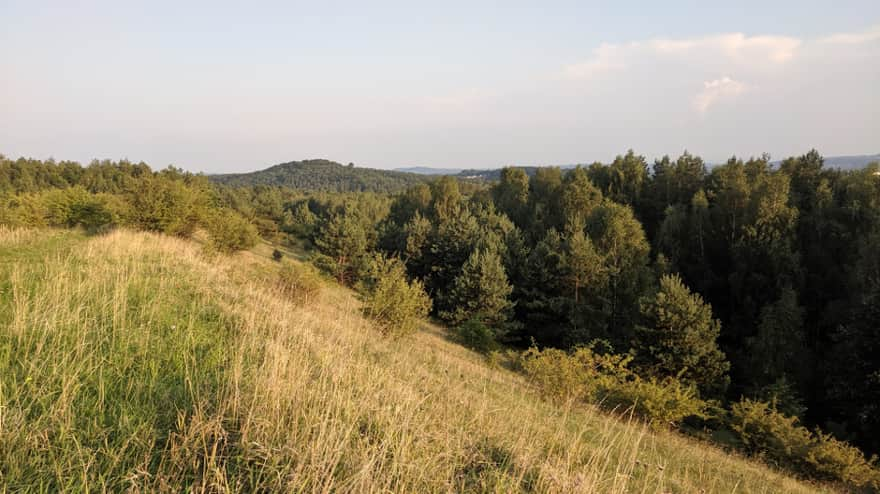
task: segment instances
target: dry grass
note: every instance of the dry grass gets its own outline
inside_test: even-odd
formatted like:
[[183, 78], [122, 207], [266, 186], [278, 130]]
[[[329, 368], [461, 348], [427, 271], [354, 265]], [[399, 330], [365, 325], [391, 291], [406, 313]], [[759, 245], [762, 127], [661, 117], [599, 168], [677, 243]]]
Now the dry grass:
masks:
[[[562, 408], [540, 401], [518, 375], [487, 366], [479, 356], [445, 340], [434, 327], [402, 341], [385, 340], [360, 316], [355, 299], [346, 290], [329, 286], [309, 305], [297, 304], [253, 274], [275, 268], [261, 256], [246, 253], [230, 258], [205, 258], [196, 244], [154, 235], [123, 232], [87, 239], [68, 236], [63, 244], [76, 246], [65, 251], [49, 241], [55, 233], [0, 231], [0, 315], [0, 491], [116, 491], [445, 492], [814, 492], [815, 487], [790, 479], [767, 468], [673, 434], [654, 432], [635, 422], [617, 419], [590, 410]], [[19, 255], [27, 248], [40, 258]]]

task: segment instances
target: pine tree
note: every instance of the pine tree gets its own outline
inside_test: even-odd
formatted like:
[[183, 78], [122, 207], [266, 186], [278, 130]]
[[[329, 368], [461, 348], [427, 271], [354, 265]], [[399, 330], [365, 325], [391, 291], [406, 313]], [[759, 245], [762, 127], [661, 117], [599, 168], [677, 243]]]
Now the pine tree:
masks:
[[456, 277], [451, 290], [448, 302], [450, 309], [442, 312], [440, 316], [451, 324], [458, 325], [477, 316], [487, 325], [497, 332], [502, 330], [504, 323], [511, 317], [512, 304], [509, 299], [512, 289], [509, 283], [499, 255], [494, 251], [486, 249], [478, 249], [473, 252], [465, 263], [460, 274]]
[[664, 376], [678, 376], [684, 381], [697, 385], [702, 392], [712, 395], [722, 393], [730, 380], [726, 375], [729, 365], [716, 343], [721, 327], [720, 322], [712, 317], [711, 307], [697, 294], [692, 294], [677, 275], [666, 275], [661, 278], [659, 292], [643, 304], [642, 310], [644, 325], [638, 327], [636, 350], [638, 358], [644, 368], [655, 375]]
[[343, 284], [350, 283], [355, 266], [366, 253], [369, 247], [366, 230], [360, 222], [352, 215], [341, 212], [331, 215], [316, 236], [315, 243], [321, 252], [333, 261], [332, 272], [339, 282]]

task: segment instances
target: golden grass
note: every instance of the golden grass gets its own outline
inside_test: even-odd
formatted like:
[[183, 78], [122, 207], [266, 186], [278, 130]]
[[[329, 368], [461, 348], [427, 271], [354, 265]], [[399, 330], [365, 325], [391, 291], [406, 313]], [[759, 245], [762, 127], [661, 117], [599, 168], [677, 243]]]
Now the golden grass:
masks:
[[[255, 491], [302, 492], [814, 492], [818, 487], [796, 481], [760, 465], [671, 433], [655, 432], [638, 423], [581, 408], [560, 407], [540, 400], [519, 375], [487, 366], [480, 356], [445, 340], [436, 326], [404, 340], [385, 340], [361, 317], [355, 297], [341, 287], [329, 286], [308, 306], [289, 299], [255, 274], [275, 267], [264, 256], [244, 253], [231, 257], [205, 258], [197, 244], [160, 236], [122, 231], [83, 240], [67, 253], [46, 252], [39, 262], [17, 261], [5, 264], [0, 304], [0, 423], [0, 491], [99, 490], [225, 492]], [[47, 235], [41, 232], [0, 230], [0, 246], [26, 247]]]

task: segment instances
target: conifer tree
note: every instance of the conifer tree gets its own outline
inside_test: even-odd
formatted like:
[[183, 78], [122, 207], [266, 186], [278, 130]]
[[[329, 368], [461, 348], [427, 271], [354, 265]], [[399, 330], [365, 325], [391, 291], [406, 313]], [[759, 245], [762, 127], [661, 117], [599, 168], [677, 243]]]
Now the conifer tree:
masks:
[[460, 274], [456, 278], [451, 289], [449, 300], [449, 309], [441, 312], [440, 316], [453, 325], [457, 325], [477, 316], [487, 325], [499, 332], [511, 315], [512, 305], [509, 299], [512, 289], [509, 283], [499, 255], [494, 251], [487, 249], [478, 249], [473, 252], [465, 263]]
[[684, 381], [697, 385], [702, 392], [712, 395], [723, 392], [729, 380], [727, 373], [729, 365], [716, 343], [721, 327], [720, 321], [713, 318], [711, 307], [697, 294], [692, 294], [677, 275], [666, 275], [661, 278], [659, 291], [654, 297], [644, 302], [642, 309], [644, 325], [638, 327], [636, 350], [638, 358], [644, 368], [654, 375], [679, 376]]

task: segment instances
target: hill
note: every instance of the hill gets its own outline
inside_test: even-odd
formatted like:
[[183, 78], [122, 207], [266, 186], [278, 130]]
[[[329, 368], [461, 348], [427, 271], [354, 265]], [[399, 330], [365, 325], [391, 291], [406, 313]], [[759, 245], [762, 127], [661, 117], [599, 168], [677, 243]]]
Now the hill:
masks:
[[448, 341], [443, 330], [429, 324], [412, 338], [384, 340], [359, 313], [357, 300], [347, 290], [329, 284], [304, 303], [272, 284], [278, 264], [269, 260], [270, 245], [229, 257], [207, 256], [197, 243], [159, 235], [121, 231], [91, 238], [67, 230], [0, 230], [0, 357], [0, 491], [45, 491], [352, 492], [813, 492], [819, 489], [710, 446], [586, 408], [556, 406], [541, 400], [520, 375], [487, 365], [484, 358]]
[[855, 170], [863, 168], [869, 164], [875, 162], [880, 162], [880, 154], [876, 154], [872, 155], [840, 156], [827, 157], [823, 160], [826, 167], [837, 168], [844, 170]]
[[396, 192], [426, 181], [428, 177], [413, 173], [346, 166], [329, 160], [317, 159], [315, 160], [294, 161], [276, 165], [263, 170], [247, 173], [213, 175], [209, 177], [213, 182], [233, 186], [269, 185], [290, 187], [299, 189], [336, 192]]

